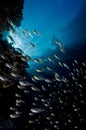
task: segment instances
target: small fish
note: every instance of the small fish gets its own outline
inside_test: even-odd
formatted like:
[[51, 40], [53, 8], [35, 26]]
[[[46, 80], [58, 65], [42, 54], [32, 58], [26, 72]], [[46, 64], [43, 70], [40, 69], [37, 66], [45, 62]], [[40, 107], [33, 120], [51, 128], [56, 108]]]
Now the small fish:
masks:
[[8, 37], [12, 43], [15, 43], [15, 41], [12, 36], [9, 35]]
[[55, 73], [55, 77], [60, 77], [60, 76], [56, 71]]
[[21, 60], [27, 62], [32, 60], [32, 58], [28, 55], [24, 56], [23, 57], [22, 55]]
[[54, 117], [56, 115], [53, 113], [51, 113], [51, 116]]
[[40, 59], [39, 57], [40, 62], [43, 62], [45, 59], [45, 57], [41, 57]]
[[78, 65], [77, 59], [76, 61], [74, 58], [74, 62]]
[[70, 70], [69, 66], [65, 63], [63, 63], [63, 66], [69, 70]]
[[31, 120], [29, 120], [28, 123], [31, 124], [35, 123], [35, 121]]
[[11, 81], [9, 79], [4, 76], [0, 75], [0, 80], [3, 81]]
[[12, 72], [11, 73], [10, 72], [11, 76], [16, 77], [18, 77], [18, 75]]
[[15, 48], [15, 50], [21, 54], [23, 54], [23, 51], [19, 48]]
[[40, 91], [40, 89], [36, 88], [38, 87], [32, 86], [31, 85], [31, 89], [34, 91]]
[[26, 59], [23, 57], [21, 57], [21, 60], [26, 62]]
[[10, 31], [16, 35], [18, 35], [18, 33], [16, 29], [14, 27], [10, 26]]
[[[39, 101], [39, 98], [35, 97], [34, 98], [35, 101]], [[36, 105], [35, 102], [34, 105]]]
[[54, 57], [59, 60], [61, 59], [55, 54]]
[[7, 85], [3, 84], [3, 88], [8, 88], [12, 86], [14, 84], [13, 83], [9, 84], [5, 84]]
[[24, 90], [24, 93], [29, 94], [31, 92], [28, 90]]
[[52, 83], [52, 80], [48, 79], [45, 79], [45, 82], [50, 83]]
[[33, 37], [29, 30], [27, 29], [25, 29], [25, 30], [30, 37], [33, 38]]
[[16, 93], [15, 92], [15, 97], [21, 98], [22, 96], [20, 94]]
[[83, 61], [82, 65], [85, 67], [86, 65]]
[[45, 103], [47, 101], [45, 99], [41, 99], [41, 101]]
[[45, 68], [49, 71], [51, 71], [53, 70], [49, 67], [47, 67]]
[[34, 30], [33, 29], [33, 33], [38, 36], [40, 36], [40, 33], [38, 31]]
[[46, 110], [39, 108], [31, 108], [31, 112], [36, 113], [40, 113]]
[[40, 60], [35, 58], [35, 59], [32, 60], [36, 63], [40, 63]]
[[49, 107], [49, 104], [45, 103], [44, 105], [45, 107]]
[[48, 90], [44, 87], [46, 86], [41, 85], [43, 86], [41, 86], [43, 91], [44, 91]]
[[14, 119], [16, 118], [20, 118], [21, 116], [22, 115], [14, 114], [10, 114], [10, 117]]
[[61, 47], [62, 45], [62, 43], [57, 40], [55, 40], [55, 43]]
[[39, 73], [44, 71], [42, 70], [44, 69], [36, 69], [35, 71]]
[[32, 81], [36, 82], [38, 81], [33, 78], [35, 77], [30, 78], [32, 79]]
[[11, 26], [15, 26], [14, 25], [11, 19], [10, 19], [8, 16], [7, 21]]
[[62, 76], [62, 81], [66, 83], [68, 83], [69, 82], [67, 78], [63, 77]]
[[18, 109], [14, 107], [10, 107], [10, 110], [15, 111]]
[[13, 67], [11, 64], [7, 63], [5, 63], [6, 67], [9, 67], [7, 68], [12, 69]]
[[19, 86], [17, 86], [19, 89], [26, 90], [26, 86], [17, 85]]
[[24, 105], [25, 101], [21, 99], [17, 99], [16, 102], [18, 104], [22, 104], [23, 103]]
[[61, 52], [65, 53], [64, 47], [63, 47], [62, 43], [57, 40], [54, 42], [58, 45]]
[[63, 66], [63, 65], [59, 60], [58, 63], [62, 68]]
[[61, 52], [65, 53], [65, 51], [63, 47], [61, 47], [60, 50]]
[[55, 77], [56, 81], [61, 81], [61, 78], [57, 77]]
[[84, 76], [84, 79], [86, 79], [86, 76]]
[[17, 115], [22, 115], [23, 113], [23, 112], [16, 110], [15, 113]]
[[35, 76], [32, 77], [36, 80], [41, 80], [41, 77]]
[[22, 32], [22, 33], [25, 38], [26, 34], [25, 30], [22, 31]]
[[0, 53], [0, 57], [5, 60], [7, 59], [6, 56], [5, 56], [1, 54]]
[[31, 86], [32, 84], [26, 81], [19, 81], [19, 84], [22, 86]]
[[48, 57], [48, 61], [54, 63], [50, 57]]
[[35, 48], [37, 46], [35, 44], [31, 42], [30, 45]]

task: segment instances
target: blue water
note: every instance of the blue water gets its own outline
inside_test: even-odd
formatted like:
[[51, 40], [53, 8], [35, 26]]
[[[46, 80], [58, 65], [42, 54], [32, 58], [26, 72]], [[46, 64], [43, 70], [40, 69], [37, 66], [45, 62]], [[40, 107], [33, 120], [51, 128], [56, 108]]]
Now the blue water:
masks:
[[[84, 44], [85, 36], [85, 28], [84, 30], [86, 20], [85, 16], [86, 12], [85, 6], [86, 4], [85, 0], [46, 0], [25, 0], [24, 5], [23, 14], [23, 18], [21, 26], [22, 29], [28, 29], [33, 36], [33, 38], [29, 38], [27, 42], [27, 45], [23, 46], [23, 50], [24, 52], [32, 57], [39, 57], [44, 55], [45, 54], [46, 56], [46, 52], [50, 50], [54, 50], [55, 48], [55, 46], [51, 44], [51, 40], [53, 36], [55, 36], [61, 41], [64, 46], [64, 48], [68, 47], [70, 48], [78, 44], [82, 44], [82, 40]], [[33, 34], [32, 30], [34, 30], [34, 29], [40, 32], [41, 36], [42, 37], [38, 37]], [[27, 49], [31, 41], [33, 43], [37, 46], [36, 47], [35, 49], [33, 48]]]
[[[83, 6], [84, 0], [49, 0], [25, 0], [24, 8], [23, 13], [24, 14], [23, 17], [24, 18], [22, 22], [22, 28], [26, 28], [30, 30], [31, 32], [34, 29], [38, 30], [41, 33], [42, 37], [43, 38], [35, 38], [35, 37], [30, 41], [32, 41], [39, 46], [42, 51], [43, 52], [39, 51], [38, 50], [37, 55], [39, 55], [43, 53], [47, 48], [51, 47], [50, 41], [53, 35], [55, 35], [62, 41], [65, 46], [69, 46], [70, 42], [72, 41], [77, 39], [78, 38], [73, 36], [75, 35], [72, 33], [78, 33], [75, 31], [79, 31], [79, 27], [78, 26], [77, 30], [74, 30], [77, 23], [80, 24], [81, 24], [77, 17], [78, 17], [78, 14], [81, 18], [84, 9]], [[82, 20], [81, 22], [83, 22]], [[75, 26], [74, 24], [75, 22]]]
[[[14, 48], [15, 47], [21, 48], [24, 52], [26, 54], [32, 57], [33, 58], [38, 58], [44, 56], [46, 56], [56, 51], [56, 47], [54, 44], [56, 43], [52, 43], [52, 38], [55, 37], [62, 43], [65, 49], [67, 48], [69, 49], [74, 48], [78, 48], [86, 44], [86, 33], [85, 29], [86, 17], [86, 4], [85, 0], [43, 0], [25, 0], [24, 3], [23, 15], [23, 19], [20, 27], [15, 29], [18, 31], [18, 34], [12, 34], [10, 31], [10, 34], [14, 40], [15, 42]], [[23, 36], [22, 38], [22, 31], [26, 29], [28, 29], [31, 35], [31, 38], [30, 36], [27, 38]], [[36, 36], [33, 32], [34, 29], [40, 33], [40, 36]], [[34, 48], [30, 46], [30, 42], [32, 42], [36, 47]], [[28, 63], [31, 64], [32, 66], [32, 63]]]

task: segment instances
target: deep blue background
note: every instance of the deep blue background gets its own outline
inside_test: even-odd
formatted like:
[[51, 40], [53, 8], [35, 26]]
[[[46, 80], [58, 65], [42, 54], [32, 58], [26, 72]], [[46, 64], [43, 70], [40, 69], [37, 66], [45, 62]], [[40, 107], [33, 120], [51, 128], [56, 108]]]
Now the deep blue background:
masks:
[[[32, 57], [36, 57], [46, 55], [46, 52], [50, 50], [50, 54], [55, 48], [55, 47], [51, 42], [52, 37], [55, 36], [61, 41], [65, 49], [69, 49], [70, 50], [74, 49], [76, 53], [76, 50], [78, 50], [78, 53], [81, 53], [85, 47], [86, 41], [86, 4], [85, 0], [25, 0], [23, 12], [23, 16], [22, 25], [21, 24], [22, 29], [29, 29], [29, 30], [33, 36], [33, 38], [28, 39], [27, 45], [24, 46], [23, 49], [24, 50], [26, 54], [28, 54]], [[41, 36], [42, 37], [38, 37], [33, 34], [32, 30], [34, 30], [34, 29], [40, 32]], [[27, 48], [29, 46], [30, 42], [33, 42], [36, 46], [36, 48], [30, 48], [28, 51]], [[75, 53], [71, 51], [71, 54]]]

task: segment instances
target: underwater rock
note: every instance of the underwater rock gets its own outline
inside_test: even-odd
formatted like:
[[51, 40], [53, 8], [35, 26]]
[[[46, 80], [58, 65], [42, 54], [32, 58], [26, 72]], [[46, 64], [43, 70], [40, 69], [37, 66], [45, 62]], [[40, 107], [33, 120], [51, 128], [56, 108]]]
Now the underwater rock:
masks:
[[23, 19], [23, 15], [22, 12], [23, 8], [24, 0], [12, 0], [14, 1], [6, 0], [1, 0], [0, 3], [0, 32], [3, 31], [9, 30], [9, 25], [7, 21], [8, 17], [16, 26], [20, 26], [21, 24], [21, 20]]

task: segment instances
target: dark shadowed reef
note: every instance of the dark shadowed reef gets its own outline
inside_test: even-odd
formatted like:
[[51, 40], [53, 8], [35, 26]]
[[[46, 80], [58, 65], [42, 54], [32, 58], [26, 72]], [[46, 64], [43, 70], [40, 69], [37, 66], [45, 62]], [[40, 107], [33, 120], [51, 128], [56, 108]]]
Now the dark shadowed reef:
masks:
[[[9, 109], [14, 103], [15, 94], [17, 90], [16, 86], [17, 86], [19, 79], [23, 79], [23, 76], [24, 78], [26, 72], [25, 69], [27, 67], [28, 67], [27, 63], [21, 60], [22, 54], [14, 49], [11, 45], [10, 46], [6, 40], [3, 41], [2, 38], [3, 32], [10, 29], [11, 27], [11, 25], [9, 25], [8, 20], [9, 18], [16, 26], [20, 26], [23, 16], [22, 12], [23, 8], [24, 0], [11, 0], [13, 1], [7, 0], [1, 0], [0, 3], [0, 129], [6, 130], [13, 129], [17, 129], [18, 126], [17, 123], [14, 123], [14, 120], [12, 121], [9, 116], [10, 114], [10, 109]], [[15, 74], [12, 76], [11, 72]]]
[[8, 18], [12, 20], [12, 21], [16, 26], [20, 26], [22, 18], [23, 18], [22, 12], [23, 8], [24, 0], [11, 0], [13, 1], [7, 0], [1, 0], [0, 3], [0, 31], [3, 31], [8, 29], [9, 27], [7, 20]]

